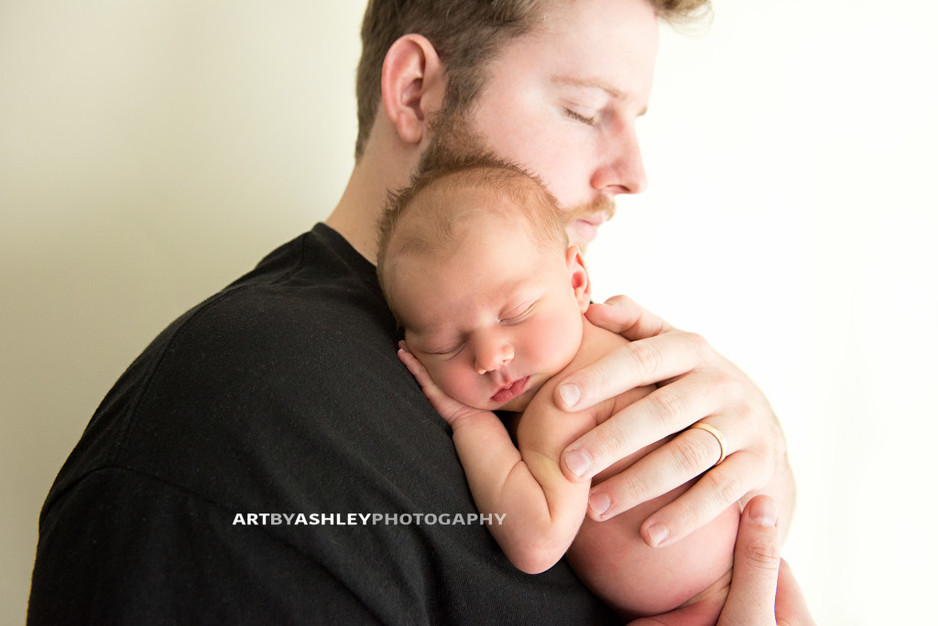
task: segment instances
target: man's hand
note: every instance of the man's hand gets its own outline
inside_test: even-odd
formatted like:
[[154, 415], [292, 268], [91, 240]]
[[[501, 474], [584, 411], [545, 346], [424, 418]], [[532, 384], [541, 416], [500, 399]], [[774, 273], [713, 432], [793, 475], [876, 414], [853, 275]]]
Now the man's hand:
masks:
[[[640, 385], [656, 384], [658, 389], [610, 418], [568, 446], [563, 453], [563, 470], [571, 480], [588, 480], [618, 460], [671, 434], [678, 435], [622, 472], [591, 488], [589, 515], [596, 520], [605, 520], [702, 476], [687, 492], [649, 517], [642, 525], [641, 534], [651, 547], [671, 544], [708, 522], [727, 507], [762, 492], [772, 495], [782, 507], [782, 528], [787, 527], [793, 504], [793, 483], [787, 462], [785, 441], [780, 426], [763, 394], [738, 368], [713, 350], [702, 337], [676, 329], [621, 295], [602, 304], [592, 304], [586, 315], [593, 324], [621, 334], [632, 342], [593, 365], [567, 377], [555, 390], [555, 403], [564, 410], [581, 410]], [[722, 447], [715, 436], [702, 429], [684, 430], [701, 420], [721, 431], [726, 439], [725, 460], [715, 468]]]
[[[719, 626], [755, 626], [785, 624], [792, 626], [809, 626], [814, 624], [803, 595], [786, 562], [780, 558], [780, 540], [777, 526], [778, 514], [774, 501], [770, 497], [760, 496], [751, 500], [742, 514], [736, 542], [733, 576], [728, 595], [718, 622]], [[678, 609], [669, 613], [632, 622], [629, 626], [678, 626], [697, 622], [686, 612]]]

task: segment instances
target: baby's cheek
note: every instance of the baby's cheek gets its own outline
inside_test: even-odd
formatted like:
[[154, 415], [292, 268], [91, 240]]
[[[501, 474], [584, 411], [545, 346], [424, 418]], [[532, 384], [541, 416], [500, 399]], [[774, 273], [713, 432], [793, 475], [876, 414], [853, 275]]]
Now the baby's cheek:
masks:
[[433, 378], [443, 391], [452, 398], [464, 404], [475, 407], [478, 402], [478, 388], [477, 375], [467, 368], [448, 367], [443, 369], [439, 372], [439, 378]]
[[542, 353], [541, 360], [552, 363], [554, 369], [558, 371], [567, 365], [577, 353], [582, 336], [582, 326], [574, 325], [567, 316], [558, 315], [544, 320], [539, 333], [541, 339], [538, 342], [539, 349]]

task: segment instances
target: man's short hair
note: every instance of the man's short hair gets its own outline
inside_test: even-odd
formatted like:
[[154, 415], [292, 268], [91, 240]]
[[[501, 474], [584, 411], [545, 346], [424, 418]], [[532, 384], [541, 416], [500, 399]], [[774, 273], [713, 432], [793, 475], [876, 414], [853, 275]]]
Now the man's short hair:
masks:
[[[355, 159], [360, 158], [374, 123], [380, 100], [382, 66], [386, 55], [392, 44], [403, 35], [413, 32], [422, 35], [431, 42], [444, 65], [446, 78], [444, 109], [461, 113], [466, 111], [484, 85], [484, 69], [498, 49], [509, 41], [532, 30], [550, 0], [369, 0], [361, 26], [362, 51], [357, 72], [358, 133], [355, 149]], [[691, 18], [709, 6], [710, 0], [649, 0], [660, 18], [671, 22]]]

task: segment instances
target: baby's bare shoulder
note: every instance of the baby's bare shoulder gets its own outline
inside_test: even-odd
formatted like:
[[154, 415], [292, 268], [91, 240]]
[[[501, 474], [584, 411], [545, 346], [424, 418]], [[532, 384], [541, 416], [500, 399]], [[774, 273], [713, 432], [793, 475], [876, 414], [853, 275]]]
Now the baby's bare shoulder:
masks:
[[[594, 363], [613, 351], [629, 343], [625, 338], [590, 323], [584, 316], [583, 321], [583, 338], [577, 353], [569, 364], [562, 370], [549, 379], [541, 388], [534, 397], [531, 404], [542, 410], [546, 405], [559, 411], [554, 407], [553, 396], [555, 387], [570, 374]], [[593, 422], [597, 424], [607, 419], [616, 408], [616, 397], [579, 412], [591, 415]]]
[[587, 320], [584, 315], [583, 324], [583, 338], [578, 351], [574, 358], [565, 370], [572, 371], [591, 365], [608, 354], [628, 344], [628, 340], [617, 334], [594, 325]]

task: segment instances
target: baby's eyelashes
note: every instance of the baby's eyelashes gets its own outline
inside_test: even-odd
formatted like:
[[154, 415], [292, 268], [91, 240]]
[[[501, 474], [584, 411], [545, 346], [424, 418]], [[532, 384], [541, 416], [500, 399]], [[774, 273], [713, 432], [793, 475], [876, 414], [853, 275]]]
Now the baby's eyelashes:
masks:
[[450, 346], [428, 350], [427, 353], [434, 356], [445, 358], [450, 358], [454, 357], [461, 352], [465, 344], [461, 343]]
[[534, 310], [534, 303], [523, 304], [516, 307], [499, 317], [499, 323], [515, 323], [523, 320]]

